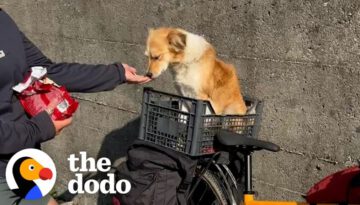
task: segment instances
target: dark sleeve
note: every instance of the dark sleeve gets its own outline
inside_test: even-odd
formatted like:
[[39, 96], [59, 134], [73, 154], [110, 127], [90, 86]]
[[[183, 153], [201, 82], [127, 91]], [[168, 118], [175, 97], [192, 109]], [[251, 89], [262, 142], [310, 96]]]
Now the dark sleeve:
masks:
[[125, 72], [123, 66], [119, 63], [107, 65], [92, 65], [73, 63], [54, 63], [43, 54], [26, 36], [22, 33], [26, 56], [27, 63], [29, 67], [36, 66], [42, 66], [47, 67], [48, 72], [48, 76], [58, 84], [63, 85], [71, 92], [94, 92], [110, 90], [114, 89], [118, 85], [125, 82]]
[[52, 139], [55, 135], [55, 128], [49, 115], [44, 111], [39, 114], [31, 119], [24, 122], [20, 122], [4, 121], [0, 119], [0, 146], [1, 144], [0, 154], [7, 154], [14, 153], [22, 149], [35, 147], [38, 144], [46, 141]]

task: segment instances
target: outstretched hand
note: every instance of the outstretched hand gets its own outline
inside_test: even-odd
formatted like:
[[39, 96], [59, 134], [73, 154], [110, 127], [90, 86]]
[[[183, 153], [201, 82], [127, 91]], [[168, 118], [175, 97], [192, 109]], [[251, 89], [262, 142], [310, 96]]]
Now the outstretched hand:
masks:
[[146, 76], [137, 75], [136, 72], [137, 72], [136, 69], [126, 64], [122, 64], [125, 70], [125, 72], [126, 82], [132, 84], [143, 84], [148, 82], [152, 79]]

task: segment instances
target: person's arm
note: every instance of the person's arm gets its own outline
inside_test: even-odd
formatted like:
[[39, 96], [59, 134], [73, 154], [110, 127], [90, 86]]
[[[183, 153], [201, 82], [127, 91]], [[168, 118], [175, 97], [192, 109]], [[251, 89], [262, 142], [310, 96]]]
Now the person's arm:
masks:
[[29, 120], [23, 122], [19, 122], [7, 121], [0, 119], [0, 154], [11, 154], [16, 152], [22, 149], [35, 147], [35, 145], [46, 141], [52, 139], [55, 135], [55, 128], [49, 115], [44, 111]]
[[43, 54], [22, 32], [24, 46], [26, 58], [29, 68], [33, 66], [42, 66], [47, 67], [48, 72], [48, 76], [58, 84], [63, 85], [71, 92], [94, 92], [110, 90], [114, 89], [118, 85], [122, 83], [126, 82], [125, 72], [124, 68], [122, 64], [100, 65], [92, 65], [73, 63], [54, 63]]

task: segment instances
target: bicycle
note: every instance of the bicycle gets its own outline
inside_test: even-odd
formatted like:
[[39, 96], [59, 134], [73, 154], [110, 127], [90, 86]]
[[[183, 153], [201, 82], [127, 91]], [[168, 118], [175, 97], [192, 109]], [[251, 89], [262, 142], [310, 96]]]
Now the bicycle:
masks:
[[[174, 150], [180, 153], [186, 154], [193, 157], [198, 161], [198, 166], [196, 170], [195, 178], [192, 183], [187, 198], [188, 204], [207, 204], [236, 205], [240, 204], [247, 205], [311, 205], [305, 202], [287, 201], [258, 201], [254, 198], [255, 193], [252, 189], [252, 153], [261, 150], [276, 152], [280, 150], [279, 146], [270, 142], [256, 139], [258, 133], [262, 110], [263, 105], [261, 101], [250, 99], [244, 99], [249, 106], [255, 106], [256, 114], [251, 114], [243, 116], [221, 116], [215, 115], [209, 102], [180, 96], [164, 92], [154, 90], [151, 88], [145, 88], [144, 91], [140, 132], [139, 139]], [[333, 205], [331, 204], [321, 204], [324, 205]]]

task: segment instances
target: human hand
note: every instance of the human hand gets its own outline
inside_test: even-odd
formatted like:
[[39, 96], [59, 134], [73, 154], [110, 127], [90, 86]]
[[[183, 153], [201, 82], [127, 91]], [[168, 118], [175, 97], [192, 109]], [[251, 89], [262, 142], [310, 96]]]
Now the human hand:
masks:
[[60, 120], [58, 121], [52, 120], [53, 123], [55, 127], [56, 133], [56, 135], [60, 134], [60, 133], [65, 127], [69, 126], [72, 122], [72, 117], [69, 118], [64, 120]]
[[136, 73], [136, 69], [126, 64], [122, 64], [125, 70], [125, 75], [127, 83], [136, 84], [143, 84], [148, 82], [152, 79], [146, 76], [137, 75]]

